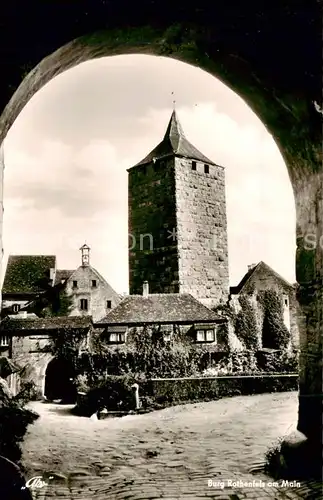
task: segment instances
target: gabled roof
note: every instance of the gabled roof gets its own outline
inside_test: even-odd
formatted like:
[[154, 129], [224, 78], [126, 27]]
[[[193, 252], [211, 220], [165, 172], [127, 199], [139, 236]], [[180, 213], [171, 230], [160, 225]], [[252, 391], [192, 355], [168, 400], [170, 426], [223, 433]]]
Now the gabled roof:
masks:
[[251, 278], [255, 273], [260, 271], [264, 271], [273, 275], [286, 286], [290, 288], [294, 288], [292, 284], [287, 281], [280, 275], [275, 271], [268, 265], [261, 260], [259, 263], [250, 269], [248, 271], [243, 277], [239, 284], [234, 287], [230, 287], [230, 293], [233, 295], [238, 294], [243, 292], [243, 290]]
[[165, 157], [174, 155], [199, 161], [209, 164], [214, 165], [216, 164], [210, 160], [194, 147], [186, 138], [176, 113], [175, 109], [171, 116], [164, 138], [145, 158], [135, 165], [136, 166], [143, 165]]
[[10, 255], [8, 261], [2, 291], [3, 294], [27, 294], [41, 292], [49, 283], [49, 269], [56, 269], [56, 257], [51, 255]]
[[10, 318], [8, 317], [1, 322], [0, 329], [2, 331], [37, 331], [58, 330], [66, 328], [85, 329], [89, 328], [92, 323], [92, 316], [80, 317], [75, 316], [63, 317], [57, 317], [39, 318], [31, 319], [27, 318], [25, 319], [18, 315]]
[[74, 270], [57, 270], [56, 272], [55, 281], [55, 285], [57, 285], [61, 284], [62, 280], [66, 281], [66, 280], [70, 278], [70, 277], [74, 272]]
[[211, 310], [203, 305], [190, 294], [151, 294], [146, 297], [139, 295], [129, 295], [104, 318], [96, 323], [98, 325], [138, 325], [160, 323], [179, 323], [186, 324], [219, 320], [219, 317]]
[[[87, 265], [87, 269], [89, 269], [95, 274], [99, 281], [103, 282], [109, 290], [109, 294], [110, 293], [114, 296], [115, 300], [120, 300], [119, 298], [120, 296], [112, 287], [107, 281], [96, 269], [89, 265], [88, 267]], [[73, 279], [74, 277], [74, 273], [76, 273], [80, 268], [84, 268], [84, 266], [80, 266], [75, 270], [71, 271], [71, 273], [68, 279]]]

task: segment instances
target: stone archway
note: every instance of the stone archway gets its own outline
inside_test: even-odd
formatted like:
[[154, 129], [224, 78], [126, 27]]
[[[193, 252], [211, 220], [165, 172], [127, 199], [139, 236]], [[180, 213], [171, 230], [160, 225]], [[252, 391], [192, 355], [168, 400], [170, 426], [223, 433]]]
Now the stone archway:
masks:
[[[2, 31], [6, 47], [3, 52], [9, 61], [4, 64], [0, 84], [0, 145], [22, 108], [38, 90], [56, 75], [82, 62], [99, 57], [135, 53], [169, 56], [199, 67], [219, 78], [242, 97], [256, 113], [276, 141], [287, 166], [295, 195], [297, 227], [296, 275], [299, 286], [298, 296], [301, 307], [300, 328], [301, 353], [300, 362], [300, 387], [298, 429], [304, 433], [315, 448], [321, 451], [322, 433], [322, 376], [323, 286], [323, 207], [321, 33], [321, 7], [319, 2], [308, 0], [296, 4], [290, 0], [282, 6], [255, 6], [254, 2], [230, 5], [230, 2], [211, 2], [201, 6], [199, 2], [188, 3], [178, 0], [170, 6], [159, 0], [137, 4], [113, 0], [107, 4], [103, 1], [94, 2], [85, 10], [80, 3], [66, 10], [58, 4], [54, 10], [41, 2], [23, 12], [7, 5], [2, 22]], [[38, 21], [38, 15], [51, 19], [51, 25], [42, 30]], [[19, 31], [11, 29], [15, 18], [19, 26]], [[20, 17], [24, 19], [23, 24], [18, 22]]]
[[65, 403], [75, 403], [76, 399], [76, 386], [73, 384], [74, 374], [73, 366], [65, 360], [54, 357], [48, 364], [46, 370], [44, 384], [44, 396], [49, 401], [60, 400]]

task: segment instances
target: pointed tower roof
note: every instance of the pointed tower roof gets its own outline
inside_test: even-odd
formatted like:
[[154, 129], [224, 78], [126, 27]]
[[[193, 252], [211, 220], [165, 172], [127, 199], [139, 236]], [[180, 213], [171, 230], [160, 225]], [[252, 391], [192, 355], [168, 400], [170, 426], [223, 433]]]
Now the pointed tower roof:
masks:
[[186, 138], [178, 118], [175, 109], [172, 113], [166, 132], [163, 139], [145, 158], [135, 165], [136, 166], [143, 165], [162, 158], [174, 155], [177, 156], [191, 159], [203, 162], [208, 164], [215, 165], [215, 163], [213, 162], [196, 149]]

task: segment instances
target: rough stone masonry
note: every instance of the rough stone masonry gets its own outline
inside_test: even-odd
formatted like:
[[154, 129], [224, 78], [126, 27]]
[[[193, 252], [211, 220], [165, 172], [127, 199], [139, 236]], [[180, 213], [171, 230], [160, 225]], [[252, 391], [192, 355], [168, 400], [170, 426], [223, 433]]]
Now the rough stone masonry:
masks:
[[224, 168], [215, 164], [194, 148], [185, 137], [175, 112], [173, 112], [163, 141], [143, 160], [129, 171], [129, 231], [131, 239], [131, 248], [129, 256], [130, 282], [130, 293], [141, 293], [143, 281], [148, 280], [151, 293], [190, 293], [207, 306], [211, 307], [228, 298], [229, 284], [227, 227]]

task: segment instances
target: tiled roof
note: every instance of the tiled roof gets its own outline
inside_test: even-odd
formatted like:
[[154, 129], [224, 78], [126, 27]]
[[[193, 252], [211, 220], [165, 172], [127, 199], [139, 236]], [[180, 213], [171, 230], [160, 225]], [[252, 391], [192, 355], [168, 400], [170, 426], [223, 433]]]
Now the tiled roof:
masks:
[[66, 280], [70, 278], [70, 277], [74, 272], [74, 270], [57, 270], [56, 273], [55, 281], [55, 285], [61, 284], [62, 280], [66, 281]]
[[258, 272], [262, 270], [273, 275], [286, 286], [290, 288], [294, 288], [292, 287], [294, 286], [287, 281], [269, 266], [261, 260], [258, 264], [253, 267], [244, 275], [242, 279], [238, 285], [234, 287], [230, 287], [230, 293], [234, 295], [240, 293], [244, 290], [243, 289], [251, 277], [252, 276], [253, 276], [255, 272]]
[[163, 141], [158, 144], [145, 158], [135, 165], [136, 166], [143, 165], [151, 162], [155, 159], [161, 159], [173, 155], [196, 160], [209, 164], [214, 165], [216, 164], [210, 160], [194, 147], [186, 138], [183, 131], [175, 111], [174, 109], [163, 140]]
[[67, 317], [55, 317], [31, 319], [25, 319], [17, 316], [15, 317], [7, 318], [3, 320], [0, 326], [0, 330], [5, 331], [33, 331], [56, 330], [66, 328], [82, 328], [86, 329], [90, 327], [92, 323], [92, 316], [80, 317], [73, 316]]
[[220, 318], [211, 310], [206, 307], [189, 294], [151, 294], [146, 297], [139, 295], [130, 295], [122, 300], [122, 302], [117, 306], [103, 319], [97, 322], [97, 325], [110, 325], [123, 324], [132, 325], [160, 323], [191, 323], [209, 321], [215, 321]]
[[56, 257], [47, 255], [10, 255], [8, 261], [2, 291], [3, 294], [21, 294], [36, 293], [44, 290], [49, 281], [49, 270], [56, 267]]

